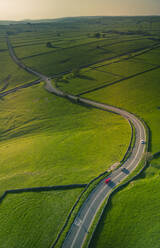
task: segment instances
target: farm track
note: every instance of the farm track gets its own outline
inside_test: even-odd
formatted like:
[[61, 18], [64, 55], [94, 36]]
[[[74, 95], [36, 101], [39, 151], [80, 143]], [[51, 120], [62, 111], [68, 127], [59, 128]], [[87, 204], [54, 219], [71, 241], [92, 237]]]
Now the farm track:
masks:
[[146, 133], [145, 128], [142, 122], [136, 117], [132, 114], [124, 110], [105, 104], [104, 104], [87, 99], [64, 93], [62, 90], [57, 89], [52, 86], [50, 78], [42, 74], [37, 72], [21, 63], [21, 62], [16, 56], [10, 42], [7, 37], [7, 42], [10, 54], [12, 58], [19, 66], [27, 71], [40, 77], [40, 79], [46, 82], [45, 87], [49, 92], [68, 99], [76, 103], [85, 104], [104, 111], [110, 111], [120, 115], [129, 120], [134, 126], [136, 131], [135, 134], [135, 145], [131, 154], [121, 167], [112, 172], [110, 176], [111, 182], [107, 185], [102, 181], [97, 185], [88, 197], [86, 201], [84, 202], [73, 223], [62, 246], [64, 248], [78, 248], [82, 247], [87, 236], [87, 234], [98, 211], [101, 206], [105, 200], [110, 194], [114, 188], [122, 182], [137, 166], [141, 160], [143, 156], [146, 146], [146, 144], [142, 144], [140, 140], [146, 140]]

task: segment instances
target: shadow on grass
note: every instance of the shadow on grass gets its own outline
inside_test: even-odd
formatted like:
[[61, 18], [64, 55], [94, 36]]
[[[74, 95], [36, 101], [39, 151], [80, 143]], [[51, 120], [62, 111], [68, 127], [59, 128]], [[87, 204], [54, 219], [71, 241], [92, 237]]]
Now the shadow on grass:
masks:
[[96, 230], [91, 241], [89, 245], [89, 248], [93, 248], [98, 247], [99, 235], [100, 234], [101, 234], [104, 228], [105, 223], [107, 218], [107, 216], [112, 209], [113, 203], [112, 205], [112, 201], [111, 198], [108, 202], [108, 203], [104, 211], [100, 221], [97, 226]]
[[70, 58], [66, 58], [68, 59], [65, 59], [61, 61], [60, 60], [60, 64], [62, 64], [66, 63], [72, 59]]
[[20, 128], [19, 129], [15, 127], [13, 127], [9, 129], [2, 131], [1, 130], [0, 141], [2, 141], [14, 138], [20, 137], [27, 134], [34, 133], [36, 134], [40, 132], [41, 128], [42, 128], [41, 123], [37, 124], [36, 123], [31, 125], [30, 125], [26, 127]]
[[80, 74], [77, 76], [77, 77], [81, 79], [94, 81], [96, 80], [92, 77]]
[[148, 136], [148, 152], [152, 152], [152, 132], [149, 126], [146, 124], [147, 126], [149, 135]]
[[143, 171], [147, 169], [149, 164], [148, 162], [142, 170], [144, 170], [138, 173], [140, 174], [138, 175], [137, 175], [132, 179], [125, 183], [121, 185], [112, 192], [109, 197], [106, 206], [105, 206], [99, 221], [96, 227], [90, 242], [88, 247], [91, 248], [98, 247], [99, 235], [102, 231], [103, 231], [105, 222], [106, 222], [107, 216], [112, 209], [113, 204], [112, 203], [113, 198], [117, 192], [120, 192], [126, 187], [130, 184], [130, 182], [134, 181], [140, 178], [143, 172]]
[[8, 190], [4, 192], [4, 193], [0, 198], [0, 203], [4, 200], [7, 195], [12, 194], [30, 193], [32, 193], [30, 192], [35, 193], [36, 193], [52, 191], [59, 190], [70, 190], [78, 188], [84, 188], [88, 185], [86, 184], [72, 184], [70, 185], [61, 185], [55, 186], [39, 187], [28, 188], [18, 189]]
[[[150, 162], [149, 161], [144, 171], [138, 176], [137, 177], [135, 180], [144, 179], [148, 177], [148, 178], [155, 175], [158, 171], [160, 168], [160, 164], [157, 164], [153, 162], [152, 161], [156, 159], [160, 158], [160, 152], [155, 153], [152, 157], [152, 158]], [[156, 170], [153, 171], [152, 169], [149, 171], [146, 170], [150, 168], [154, 168], [158, 170], [154, 171]]]
[[160, 158], [160, 152], [158, 152], [153, 155], [153, 159], [155, 159]]
[[62, 79], [57, 82], [58, 83], [63, 83], [67, 84], [71, 82], [67, 79]]

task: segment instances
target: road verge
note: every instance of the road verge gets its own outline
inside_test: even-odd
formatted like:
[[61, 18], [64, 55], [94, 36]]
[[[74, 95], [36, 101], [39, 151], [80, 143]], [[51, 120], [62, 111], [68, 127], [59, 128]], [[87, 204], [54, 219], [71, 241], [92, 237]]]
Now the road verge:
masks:
[[147, 168], [150, 161], [150, 158], [146, 155], [150, 150], [150, 131], [148, 127], [145, 122], [141, 119], [141, 121], [142, 121], [146, 131], [146, 146], [145, 153], [142, 159], [134, 171], [121, 183], [114, 189], [106, 199], [100, 208], [90, 228], [90, 230], [84, 243], [83, 248], [91, 248], [90, 245], [93, 238], [98, 228], [102, 221], [103, 216], [109, 205], [113, 196], [118, 192], [125, 188], [127, 186], [133, 181], [137, 179], [146, 168]]

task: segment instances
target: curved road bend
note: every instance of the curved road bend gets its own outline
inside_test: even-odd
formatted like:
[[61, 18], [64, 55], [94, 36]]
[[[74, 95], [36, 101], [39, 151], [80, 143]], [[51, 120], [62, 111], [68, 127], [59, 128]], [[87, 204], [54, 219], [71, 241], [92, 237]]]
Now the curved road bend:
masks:
[[45, 87], [45, 89], [52, 93], [53, 93], [59, 96], [64, 96], [64, 93], [58, 89], [57, 88], [53, 88], [52, 84], [51, 83], [51, 79], [44, 75], [36, 71], [31, 68], [30, 68], [24, 64], [22, 62], [16, 55], [9, 39], [7, 35], [6, 39], [10, 55], [13, 60], [18, 66], [22, 68], [28, 72], [37, 76], [41, 79], [41, 80], [46, 82]]
[[[64, 248], [78, 248], [82, 247], [86, 238], [87, 234], [94, 219], [99, 209], [104, 201], [115, 187], [127, 177], [136, 167], [139, 163], [143, 156], [145, 149], [146, 144], [141, 144], [141, 140], [146, 140], [146, 136], [145, 129], [141, 121], [136, 117], [132, 114], [124, 110], [105, 104], [97, 102], [87, 99], [79, 97], [79, 102], [87, 104], [105, 111], [111, 111], [120, 115], [130, 120], [133, 124], [136, 130], [135, 145], [131, 155], [123, 165], [119, 168], [112, 172], [110, 176], [111, 181], [107, 186], [104, 181], [104, 180], [99, 183], [86, 200], [83, 204], [74, 221], [72, 225], [62, 246]], [[53, 87], [51, 83], [51, 79], [43, 75], [24, 65], [16, 56], [10, 42], [7, 37], [7, 42], [10, 54], [12, 58], [15, 62], [17, 64], [21, 67], [29, 72], [38, 76], [44, 81], [46, 82], [45, 89], [52, 93], [57, 95], [66, 97], [71, 100], [77, 100], [76, 96], [69, 94], [67, 94], [60, 90]]]
[[[83, 98], [79, 98], [80, 103], [81, 102], [103, 110], [112, 111], [130, 120], [133, 124], [135, 128], [136, 132], [135, 146], [131, 155], [123, 165], [118, 169], [114, 171], [110, 174], [111, 181], [107, 186], [104, 181], [104, 180], [98, 184], [96, 188], [92, 192], [82, 206], [74, 222], [71, 227], [69, 232], [62, 246], [64, 248], [78, 248], [82, 247], [85, 240], [88, 232], [97, 212], [106, 198], [117, 185], [121, 182], [134, 170], [141, 160], [145, 150], [145, 144], [141, 144], [141, 140], [146, 140], [146, 136], [145, 129], [141, 121], [132, 114], [131, 114], [126, 111], [104, 104], [96, 102]], [[70, 97], [73, 98], [73, 96], [69, 94]]]

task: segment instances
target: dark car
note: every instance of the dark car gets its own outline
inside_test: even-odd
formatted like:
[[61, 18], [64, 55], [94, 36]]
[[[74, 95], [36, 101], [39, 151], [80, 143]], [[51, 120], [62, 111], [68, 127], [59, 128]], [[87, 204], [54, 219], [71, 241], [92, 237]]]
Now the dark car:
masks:
[[145, 141], [143, 140], [141, 140], [141, 144], [145, 144]]

